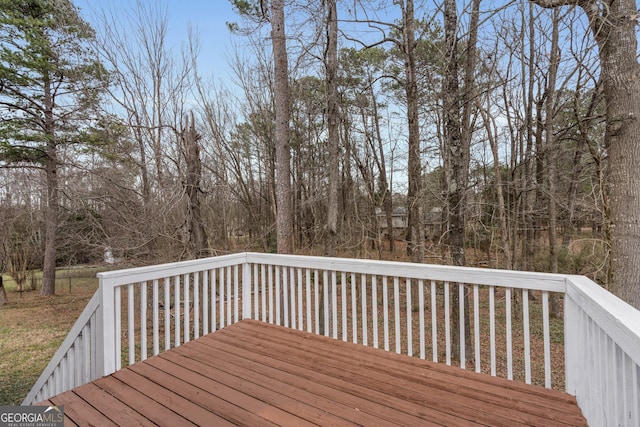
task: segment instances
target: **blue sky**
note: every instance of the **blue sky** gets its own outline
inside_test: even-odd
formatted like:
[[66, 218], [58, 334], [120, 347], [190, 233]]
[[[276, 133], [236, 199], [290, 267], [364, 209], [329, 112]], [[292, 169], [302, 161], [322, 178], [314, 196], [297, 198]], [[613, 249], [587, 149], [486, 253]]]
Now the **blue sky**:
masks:
[[[226, 58], [232, 50], [232, 41], [235, 37], [228, 31], [226, 22], [238, 21], [238, 17], [234, 12], [228, 0], [157, 0], [159, 4], [166, 5], [169, 27], [169, 43], [178, 47], [188, 40], [188, 29], [189, 23], [199, 33], [201, 45], [200, 58], [200, 73], [204, 76], [212, 76], [224, 80], [229, 71]], [[96, 9], [109, 8], [126, 10], [136, 4], [136, 0], [72, 0], [76, 6], [80, 8], [83, 16], [88, 22], [95, 25], [92, 11]], [[156, 1], [154, 0], [143, 0], [143, 3]]]

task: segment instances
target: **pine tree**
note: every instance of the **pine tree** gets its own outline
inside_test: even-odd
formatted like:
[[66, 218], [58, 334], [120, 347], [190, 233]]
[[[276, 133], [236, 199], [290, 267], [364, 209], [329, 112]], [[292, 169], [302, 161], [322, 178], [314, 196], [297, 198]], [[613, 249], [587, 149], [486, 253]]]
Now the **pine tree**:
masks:
[[81, 130], [97, 104], [105, 72], [92, 53], [89, 43], [94, 35], [92, 28], [80, 17], [77, 9], [70, 0], [0, 0], [0, 167], [27, 167], [41, 169], [46, 177], [46, 233], [44, 257], [42, 295], [53, 295], [55, 291], [56, 244], [59, 204], [58, 179], [61, 147], [81, 142]]

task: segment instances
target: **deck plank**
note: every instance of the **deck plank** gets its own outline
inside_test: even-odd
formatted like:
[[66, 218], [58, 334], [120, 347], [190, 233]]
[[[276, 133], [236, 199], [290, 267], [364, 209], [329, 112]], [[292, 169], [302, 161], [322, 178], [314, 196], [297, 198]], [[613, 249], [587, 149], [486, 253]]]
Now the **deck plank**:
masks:
[[65, 416], [70, 424], [87, 425], [244, 425], [248, 426], [307, 425], [348, 426], [352, 425], [449, 426], [587, 426], [574, 399], [567, 394], [409, 357], [255, 321], [245, 320], [128, 367], [113, 374], [49, 399], [51, 403], [65, 406]]

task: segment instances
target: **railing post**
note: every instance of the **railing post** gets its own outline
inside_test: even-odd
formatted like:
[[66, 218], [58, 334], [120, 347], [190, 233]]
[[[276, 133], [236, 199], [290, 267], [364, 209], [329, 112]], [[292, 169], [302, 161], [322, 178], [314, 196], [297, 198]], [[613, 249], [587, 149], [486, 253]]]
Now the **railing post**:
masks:
[[251, 303], [252, 299], [251, 286], [251, 264], [246, 259], [242, 265], [242, 319], [251, 319]]
[[99, 291], [101, 294], [101, 302], [98, 314], [98, 338], [97, 343], [98, 347], [96, 350], [95, 355], [99, 374], [103, 376], [116, 372], [115, 335], [115, 319], [116, 313], [114, 301], [114, 287], [98, 273], [99, 283]]
[[580, 345], [579, 338], [583, 331], [579, 329], [579, 309], [573, 299], [567, 294], [565, 294], [564, 303], [564, 334], [565, 366], [565, 386], [566, 392], [572, 395], [576, 395], [578, 385], [577, 382], [584, 373], [580, 373], [578, 363], [579, 351], [585, 351]]

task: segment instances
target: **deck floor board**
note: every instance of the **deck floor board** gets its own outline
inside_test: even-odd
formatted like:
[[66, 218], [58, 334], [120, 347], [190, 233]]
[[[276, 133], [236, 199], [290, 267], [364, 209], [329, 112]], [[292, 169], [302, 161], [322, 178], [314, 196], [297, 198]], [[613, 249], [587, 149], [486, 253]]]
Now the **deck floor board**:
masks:
[[250, 320], [245, 320], [90, 383], [49, 399], [53, 404], [64, 405], [69, 424], [88, 425], [193, 425], [300, 426], [311, 425], [344, 426], [354, 425], [449, 426], [587, 426], [573, 397], [566, 394], [397, 354]]

